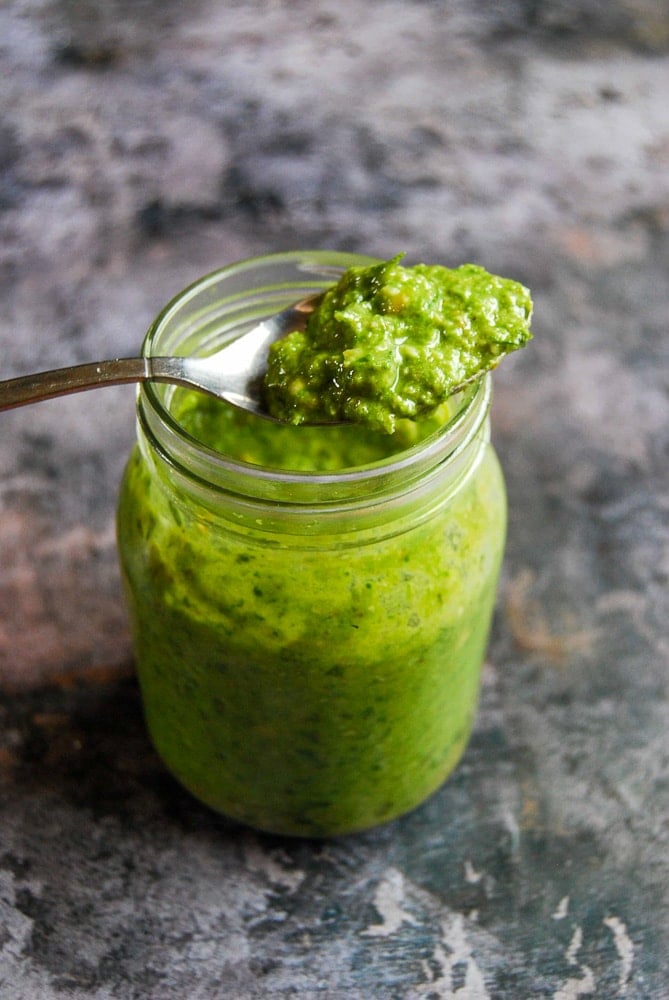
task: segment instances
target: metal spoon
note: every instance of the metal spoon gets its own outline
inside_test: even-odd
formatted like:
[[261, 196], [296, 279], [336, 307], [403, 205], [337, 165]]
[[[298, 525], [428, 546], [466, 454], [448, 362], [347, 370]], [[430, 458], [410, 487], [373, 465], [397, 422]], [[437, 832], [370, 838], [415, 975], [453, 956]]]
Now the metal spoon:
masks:
[[175, 384], [203, 391], [260, 416], [269, 417], [263, 407], [259, 392], [261, 379], [266, 370], [269, 345], [294, 330], [303, 329], [309, 316], [322, 297], [322, 292], [299, 302], [261, 322], [249, 331], [208, 357], [133, 357], [83, 364], [0, 381], [0, 411], [59, 396], [108, 385], [147, 381]]

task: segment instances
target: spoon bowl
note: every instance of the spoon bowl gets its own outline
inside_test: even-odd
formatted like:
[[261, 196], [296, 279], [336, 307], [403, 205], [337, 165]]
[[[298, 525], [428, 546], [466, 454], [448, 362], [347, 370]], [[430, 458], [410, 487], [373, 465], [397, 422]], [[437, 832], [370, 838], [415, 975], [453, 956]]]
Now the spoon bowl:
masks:
[[261, 394], [262, 379], [267, 367], [268, 352], [271, 344], [294, 330], [305, 329], [308, 318], [322, 299], [323, 292], [300, 301], [266, 319], [216, 352], [206, 357], [132, 357], [82, 364], [0, 381], [0, 411], [47, 399], [108, 385], [152, 381], [178, 385], [199, 390], [267, 419], [273, 419], [264, 407]]

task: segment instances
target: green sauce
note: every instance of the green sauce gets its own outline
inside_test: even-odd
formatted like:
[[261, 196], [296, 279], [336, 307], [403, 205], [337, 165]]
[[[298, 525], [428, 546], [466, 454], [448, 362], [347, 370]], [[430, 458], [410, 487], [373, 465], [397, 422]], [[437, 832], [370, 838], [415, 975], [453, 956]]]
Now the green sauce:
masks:
[[303, 331], [295, 331], [272, 345], [264, 385], [266, 408], [278, 419], [295, 424], [335, 420], [355, 422], [392, 433], [399, 418], [415, 418], [441, 405], [460, 386], [496, 366], [504, 355], [523, 346], [531, 337], [529, 326], [532, 308], [529, 291], [520, 283], [491, 274], [478, 265], [466, 264], [454, 269], [433, 265], [400, 266], [400, 256], [388, 262], [349, 268], [335, 286], [328, 290]]
[[328, 472], [366, 465], [388, 458], [418, 443], [448, 421], [455, 408], [454, 402], [448, 400], [428, 416], [418, 420], [397, 420], [394, 434], [389, 435], [370, 428], [348, 423], [319, 426], [279, 424], [259, 418], [248, 412], [221, 403], [212, 397], [182, 389], [174, 393], [171, 410], [184, 429], [198, 441], [219, 452], [241, 461], [270, 468], [303, 472]]
[[160, 755], [182, 784], [211, 807], [262, 830], [292, 835], [329, 836], [373, 827], [414, 807], [439, 786], [456, 765], [468, 741], [478, 699], [480, 669], [486, 645], [504, 539], [505, 506], [502, 476], [493, 451], [488, 445], [475, 473], [450, 505], [415, 527], [406, 517], [386, 530], [350, 540], [337, 534], [283, 538], [243, 524], [224, 531], [210, 512], [179, 500], [137, 449], [126, 470], [119, 511], [119, 538], [148, 727]]
[[[400, 508], [379, 496], [363, 514], [337, 515], [336, 497], [294, 514], [289, 503], [245, 506], [247, 497], [199, 486], [196, 476], [188, 484], [142, 430], [123, 479], [118, 514], [119, 549], [133, 626], [136, 657], [149, 731], [167, 766], [190, 791], [213, 808], [260, 829], [285, 834], [329, 836], [368, 828], [413, 808], [438, 787], [460, 759], [471, 731], [504, 541], [506, 508], [503, 480], [483, 422], [467, 446], [464, 472], [406, 492]], [[169, 409], [187, 435], [227, 458], [263, 469], [321, 473], [386, 464], [423, 440], [427, 447], [476, 390], [442, 402], [447, 351], [418, 318], [410, 339], [416, 353], [402, 352], [412, 371], [389, 379], [382, 374], [381, 345], [360, 380], [359, 402], [348, 415], [366, 422], [327, 427], [278, 425], [238, 411], [204, 395], [179, 389], [168, 395]], [[429, 267], [415, 272], [407, 287], [399, 280], [404, 270], [393, 262], [380, 268], [378, 294], [386, 302], [391, 286], [422, 317], [433, 275]], [[473, 311], [488, 316], [526, 311], [504, 285], [500, 307], [488, 310], [486, 293]], [[311, 390], [293, 391], [287, 406], [293, 421], [315, 414]], [[481, 344], [470, 351], [477, 360], [497, 358], [490, 339], [488, 356]], [[449, 377], [458, 380], [471, 369], [450, 360]], [[402, 413], [427, 408], [427, 417], [409, 420]], [[347, 288], [369, 289], [370, 271], [359, 286], [352, 277]], [[321, 319], [334, 340], [328, 306]], [[512, 337], [510, 322], [499, 335], [504, 344]]]

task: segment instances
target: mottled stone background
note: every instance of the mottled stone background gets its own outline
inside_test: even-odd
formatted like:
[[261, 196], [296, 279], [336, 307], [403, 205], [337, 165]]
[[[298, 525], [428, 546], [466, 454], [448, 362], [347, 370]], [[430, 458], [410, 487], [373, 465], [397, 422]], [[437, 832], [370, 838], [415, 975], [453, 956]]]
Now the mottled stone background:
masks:
[[536, 299], [535, 342], [497, 374], [493, 430], [510, 488], [509, 542], [477, 728], [469, 751], [453, 779], [423, 808], [378, 832], [323, 845], [258, 837], [206, 812], [172, 784], [147, 744], [138, 702], [115, 559], [113, 517], [117, 484], [133, 435], [133, 389], [108, 389], [0, 414], [0, 995], [4, 1000], [246, 998], [488, 1000], [669, 997], [669, 647], [667, 582], [669, 574], [669, 11], [665, 0], [382, 0], [206, 2], [202, 0], [0, 0], [0, 377], [136, 351], [150, 319], [177, 290], [208, 270], [244, 256], [292, 247], [337, 248], [452, 264], [471, 259], [530, 284]]

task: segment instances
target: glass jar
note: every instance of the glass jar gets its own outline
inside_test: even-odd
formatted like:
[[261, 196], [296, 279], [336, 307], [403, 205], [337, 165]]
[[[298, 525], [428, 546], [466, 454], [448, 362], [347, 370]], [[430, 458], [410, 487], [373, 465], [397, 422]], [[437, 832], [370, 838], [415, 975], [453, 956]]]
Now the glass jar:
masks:
[[[412, 809], [439, 787], [461, 757], [471, 732], [504, 541], [506, 512], [503, 477], [488, 438], [490, 383], [488, 377], [461, 394], [447, 423], [398, 453], [333, 471], [297, 471], [300, 439], [281, 467], [255, 464], [205, 445], [174, 416], [178, 388], [146, 383], [138, 392], [138, 444], [129, 460], [121, 490], [118, 517], [120, 558], [131, 617], [139, 678], [150, 736], [168, 768], [201, 802], [261, 830], [288, 835], [328, 836], [366, 829]], [[248, 260], [212, 274], [177, 296], [151, 326], [143, 346], [146, 354], [208, 354], [262, 318], [334, 281], [343, 268], [371, 260], [339, 253], [295, 252]], [[262, 434], [276, 426], [255, 418]]]

